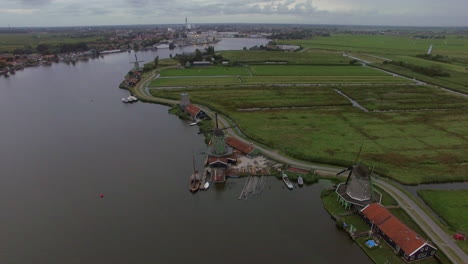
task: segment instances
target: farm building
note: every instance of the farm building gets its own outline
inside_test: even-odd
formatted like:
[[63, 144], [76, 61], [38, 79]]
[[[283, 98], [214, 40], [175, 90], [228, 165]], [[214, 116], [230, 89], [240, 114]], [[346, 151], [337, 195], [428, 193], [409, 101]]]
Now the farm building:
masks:
[[211, 64], [211, 62], [209, 61], [194, 61], [192, 64], [192, 66], [210, 66]]
[[198, 107], [192, 104], [191, 104], [189, 96], [186, 92], [181, 94], [180, 105], [179, 103], [180, 108], [194, 120], [199, 119], [204, 119], [208, 118], [208, 115], [202, 110]]
[[226, 140], [227, 145], [228, 145], [237, 150], [242, 154], [246, 155], [250, 155], [255, 149], [252, 145], [248, 144], [233, 137], [227, 137]]
[[420, 236], [414, 231], [401, 222], [398, 218], [392, 215], [390, 211], [378, 203], [373, 203], [368, 205], [359, 211], [359, 214], [367, 224], [371, 226], [373, 232], [383, 239], [394, 249], [397, 254], [401, 256], [407, 261], [413, 261], [434, 256], [437, 249]]
[[198, 107], [192, 104], [190, 104], [186, 106], [185, 105], [184, 112], [191, 116], [192, 119], [194, 120], [199, 119], [203, 119], [207, 118], [207, 116], [205, 112]]

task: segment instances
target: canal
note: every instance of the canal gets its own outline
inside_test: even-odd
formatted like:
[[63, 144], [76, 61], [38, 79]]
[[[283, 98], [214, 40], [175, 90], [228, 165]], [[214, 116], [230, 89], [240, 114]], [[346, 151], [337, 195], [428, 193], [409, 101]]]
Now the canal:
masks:
[[[117, 87], [129, 68], [134, 57], [133, 52], [108, 55], [103, 58], [70, 64], [63, 63], [25, 69], [8, 78], [0, 78], [0, 162], [2, 170], [0, 177], [0, 263], [44, 263], [187, 263], [346, 263], [372, 263], [365, 254], [344, 233], [339, 231], [322, 206], [319, 193], [331, 183], [324, 182], [288, 192], [277, 179], [269, 178], [262, 195], [246, 201], [236, 200], [244, 183], [243, 179], [229, 179], [224, 188], [215, 188], [192, 195], [188, 189], [192, 152], [196, 155], [199, 168], [204, 157], [200, 154], [205, 148], [202, 136], [196, 134], [197, 128], [169, 114], [166, 106], [140, 103], [124, 105], [120, 100], [129, 93]], [[263, 39], [228, 39], [216, 44], [215, 50], [234, 49], [266, 43]], [[157, 55], [166, 59], [171, 54], [193, 51], [195, 47], [173, 50], [138, 52], [139, 59], [149, 62]]]

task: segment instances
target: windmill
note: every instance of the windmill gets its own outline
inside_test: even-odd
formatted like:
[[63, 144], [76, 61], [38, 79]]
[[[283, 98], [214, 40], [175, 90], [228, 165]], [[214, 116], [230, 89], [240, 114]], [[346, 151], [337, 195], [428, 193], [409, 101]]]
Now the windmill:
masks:
[[362, 144], [361, 147], [354, 163], [352, 166], [345, 169], [338, 173], [337, 172], [337, 176], [349, 171], [345, 184], [346, 188], [346, 193], [352, 198], [359, 201], [365, 201], [369, 200], [373, 198], [373, 186], [371, 176], [373, 172], [373, 168], [371, 172], [368, 167], [365, 166], [358, 162], [362, 149]]
[[232, 154], [232, 148], [231, 148], [226, 144], [226, 140], [225, 133], [222, 131], [233, 127], [233, 126], [223, 128], [219, 128], [218, 121], [218, 115], [219, 114], [215, 113], [215, 119], [216, 125], [214, 129], [207, 131], [202, 131], [198, 132], [198, 134], [207, 133], [211, 133], [213, 134], [211, 147], [209, 151], [209, 155], [211, 156], [220, 157], [227, 156]]
[[134, 70], [139, 71], [140, 69], [139, 62], [145, 62], [143, 61], [139, 61], [135, 52], [135, 61], [133, 62], [129, 62], [134, 64]]

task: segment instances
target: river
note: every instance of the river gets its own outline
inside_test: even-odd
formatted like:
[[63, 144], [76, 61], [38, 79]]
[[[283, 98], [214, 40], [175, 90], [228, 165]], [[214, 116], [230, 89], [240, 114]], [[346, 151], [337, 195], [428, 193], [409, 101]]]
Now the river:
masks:
[[[224, 188], [215, 188], [192, 195], [188, 189], [192, 153], [196, 153], [199, 168], [204, 157], [200, 154], [205, 148], [202, 136], [196, 134], [197, 128], [169, 114], [166, 106], [140, 103], [124, 105], [120, 99], [129, 93], [117, 87], [126, 72], [132, 67], [133, 53], [118, 53], [74, 65], [62, 63], [25, 69], [8, 78], [0, 78], [0, 119], [2, 123], [0, 141], [1, 168], [0, 197], [1, 220], [0, 231], [0, 260], [1, 264], [48, 263], [114, 263], [340, 263], [371, 263], [367, 256], [343, 232], [339, 231], [322, 206], [319, 193], [331, 183], [324, 182], [292, 191], [285, 189], [280, 181], [270, 177], [262, 195], [246, 201], [237, 199], [243, 185], [244, 179], [229, 179]], [[226, 39], [215, 45], [215, 50], [234, 49], [265, 43], [263, 39]], [[195, 46], [182, 49], [138, 52], [139, 59], [150, 62], [158, 54], [162, 59], [176, 53], [193, 51]]]

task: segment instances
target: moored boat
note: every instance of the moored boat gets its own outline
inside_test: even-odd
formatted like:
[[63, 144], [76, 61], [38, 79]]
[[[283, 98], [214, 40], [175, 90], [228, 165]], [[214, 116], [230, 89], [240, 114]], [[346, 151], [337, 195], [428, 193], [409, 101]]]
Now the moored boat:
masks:
[[201, 183], [198, 171], [197, 169], [196, 171], [194, 158], [193, 156], [193, 170], [192, 174], [190, 178], [190, 191], [192, 192], [196, 192], [199, 188]]
[[304, 182], [302, 177], [300, 175], [297, 180], [297, 182], [299, 186], [303, 186]]
[[291, 181], [289, 180], [288, 176], [284, 173], [282, 173], [282, 179], [287, 188], [291, 190], [293, 189], [293, 185]]

